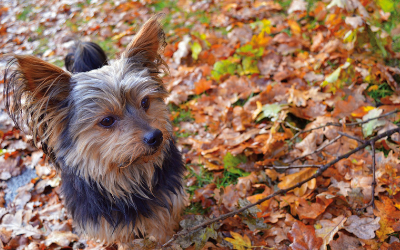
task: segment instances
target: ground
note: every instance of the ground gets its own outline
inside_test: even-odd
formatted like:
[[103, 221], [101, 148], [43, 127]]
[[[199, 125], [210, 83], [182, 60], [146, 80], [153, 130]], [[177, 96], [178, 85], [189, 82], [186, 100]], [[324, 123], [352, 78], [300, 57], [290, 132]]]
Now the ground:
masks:
[[[265, 198], [271, 198], [258, 205], [193, 233], [185, 234], [169, 246], [176, 249], [398, 249], [400, 225], [399, 160], [400, 134], [392, 129], [398, 129], [400, 98], [400, 0], [318, 0], [188, 1], [170, 1], [32, 0], [5, 1], [0, 2], [0, 52], [34, 55], [63, 68], [63, 59], [77, 40], [97, 42], [112, 60], [117, 58], [144, 22], [156, 13], [165, 12], [163, 23], [168, 44], [162, 55], [169, 67], [169, 73], [162, 78], [171, 95], [166, 101], [169, 106], [177, 144], [182, 152], [186, 166], [185, 185], [190, 197], [190, 203], [183, 214], [180, 230], [187, 229]], [[41, 150], [31, 146], [31, 137], [16, 129], [5, 111], [0, 111], [1, 148], [0, 153], [0, 249], [115, 249], [75, 233], [71, 219], [63, 205], [59, 187], [61, 180], [53, 167], [48, 164]], [[136, 246], [147, 249], [161, 248], [160, 244], [149, 239], [139, 239]], [[288, 189], [297, 184], [297, 188], [281, 194], [274, 193], [281, 189]], [[3, 73], [7, 62], [3, 60], [0, 64]], [[351, 150], [357, 151], [347, 157], [340, 158]], [[4, 110], [4, 100], [0, 96], [0, 108]]]

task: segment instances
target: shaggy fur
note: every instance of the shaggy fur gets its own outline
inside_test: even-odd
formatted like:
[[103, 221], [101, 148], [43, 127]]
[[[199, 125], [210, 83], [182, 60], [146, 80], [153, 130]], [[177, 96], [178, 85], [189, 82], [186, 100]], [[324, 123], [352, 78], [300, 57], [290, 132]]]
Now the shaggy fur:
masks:
[[[184, 168], [180, 153], [177, 149], [172, 138], [172, 127], [169, 121], [168, 110], [164, 100], [168, 94], [158, 74], [166, 67], [159, 53], [165, 45], [164, 34], [158, 21], [159, 16], [155, 16], [144, 24], [120, 58], [111, 64], [91, 71], [72, 75], [53, 65], [31, 56], [12, 55], [5, 77], [5, 88], [4, 93], [8, 112], [18, 126], [33, 136], [35, 146], [42, 148], [60, 172], [63, 180], [62, 189], [65, 199], [65, 206], [72, 215], [78, 231], [91, 237], [100, 239], [109, 244], [117, 242], [127, 246], [133, 238], [142, 235], [152, 235], [161, 242], [168, 240], [177, 224], [180, 213], [186, 202], [186, 195], [182, 186], [182, 179]], [[145, 139], [149, 131], [162, 131], [162, 136], [156, 147], [150, 145]], [[114, 121], [111, 126], [103, 126], [104, 118]], [[143, 106], [147, 99], [149, 106]]]

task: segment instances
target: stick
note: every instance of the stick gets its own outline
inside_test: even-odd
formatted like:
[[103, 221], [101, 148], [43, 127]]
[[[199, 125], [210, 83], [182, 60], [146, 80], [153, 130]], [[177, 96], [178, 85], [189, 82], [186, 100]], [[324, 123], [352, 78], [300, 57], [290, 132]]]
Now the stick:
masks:
[[[391, 135], [397, 132], [400, 132], [400, 127], [395, 129], [389, 130], [367, 141], [353, 150], [347, 153], [340, 156], [328, 163], [317, 169], [315, 173], [310, 177], [300, 182], [293, 186], [286, 189], [281, 189], [258, 201], [254, 203], [248, 205], [242, 208], [220, 216], [214, 219], [205, 222], [198, 225], [187, 230], [182, 230], [175, 234], [173, 236], [170, 240], [163, 245], [163, 248], [167, 246], [177, 239], [180, 236], [194, 232], [213, 223], [223, 220], [229, 217], [231, 217], [265, 201], [294, 189], [313, 179], [317, 178], [319, 176], [331, 166], [343, 159], [347, 158], [353, 154], [363, 149], [369, 145], [375, 144], [375, 142], [383, 138]], [[375, 147], [373, 147], [373, 154], [375, 150]], [[375, 163], [373, 165], [373, 170], [375, 167]], [[374, 161], [375, 162], [375, 156], [373, 156]], [[376, 181], [374, 179], [373, 183]]]
[[323, 125], [313, 128], [306, 130], [304, 130], [297, 132], [293, 138], [291, 138], [289, 142], [291, 142], [299, 136], [300, 134], [323, 128], [327, 127], [328, 126], [335, 126], [340, 127], [344, 125], [347, 126], [353, 126], [363, 124], [373, 120], [382, 118], [396, 113], [400, 112], [400, 110], [396, 109], [397, 110], [394, 110], [385, 114], [372, 118], [368, 119], [364, 121], [356, 122], [345, 124], [335, 123], [329, 122], [324, 125]]
[[331, 145], [342, 137], [342, 135], [339, 135], [333, 139], [331, 140], [333, 141], [331, 141], [325, 145], [320, 146], [319, 148], [312, 152], [303, 156], [298, 157], [290, 161], [289, 163], [292, 163], [298, 160], [302, 159], [315, 153], [318, 153], [328, 146]]

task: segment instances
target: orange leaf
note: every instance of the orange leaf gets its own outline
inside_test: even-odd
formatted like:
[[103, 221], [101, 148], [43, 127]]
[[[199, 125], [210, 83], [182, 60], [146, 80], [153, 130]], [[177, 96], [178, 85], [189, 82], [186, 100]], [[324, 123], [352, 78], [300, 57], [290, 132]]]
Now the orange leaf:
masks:
[[291, 249], [295, 250], [304, 249], [320, 249], [321, 246], [323, 242], [322, 238], [316, 236], [315, 230], [313, 226], [311, 225], [307, 226], [301, 222], [300, 221], [296, 221], [293, 225], [291, 230], [289, 231], [288, 236], [289, 240], [293, 243], [290, 245]]
[[[283, 177], [281, 182], [277, 186], [281, 189], [285, 189], [290, 187], [299, 182], [304, 180], [308, 178], [314, 174], [316, 170], [312, 168], [307, 168], [296, 173], [288, 175]], [[305, 183], [299, 188], [294, 189], [295, 194], [299, 196], [301, 196], [307, 191], [307, 187], [314, 190], [316, 182], [315, 179], [313, 179], [306, 183]]]
[[195, 87], [194, 91], [196, 95], [198, 95], [211, 88], [212, 82], [213, 81], [209, 80], [201, 79], [201, 80], [195, 83]]
[[297, 22], [292, 20], [288, 20], [288, 23], [290, 27], [292, 33], [296, 35], [302, 34], [301, 33], [301, 28]]

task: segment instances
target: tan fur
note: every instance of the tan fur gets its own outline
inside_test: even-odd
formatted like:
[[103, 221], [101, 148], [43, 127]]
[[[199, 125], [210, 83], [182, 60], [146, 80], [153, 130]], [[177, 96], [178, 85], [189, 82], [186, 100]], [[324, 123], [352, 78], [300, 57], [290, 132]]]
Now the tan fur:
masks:
[[129, 227], [120, 227], [116, 229], [112, 227], [103, 219], [100, 226], [96, 226], [89, 224], [86, 225], [82, 228], [80, 233], [84, 234], [89, 238], [100, 239], [104, 244], [108, 245], [118, 241], [122, 242], [122, 249], [132, 249], [130, 243], [136, 238], [134, 234], [139, 234], [139, 231], [146, 232], [146, 236], [154, 236], [159, 242], [164, 243], [173, 235], [171, 233], [179, 227], [179, 220], [181, 211], [187, 204], [187, 200], [188, 198], [186, 193], [182, 192], [183, 193], [178, 193], [178, 197], [174, 195], [171, 204], [173, 204], [171, 212], [164, 208], [159, 209], [157, 212], [156, 219], [150, 219], [143, 217], [137, 221], [135, 228]]

